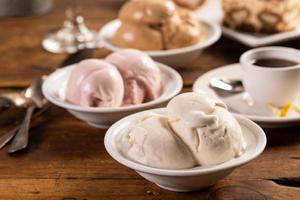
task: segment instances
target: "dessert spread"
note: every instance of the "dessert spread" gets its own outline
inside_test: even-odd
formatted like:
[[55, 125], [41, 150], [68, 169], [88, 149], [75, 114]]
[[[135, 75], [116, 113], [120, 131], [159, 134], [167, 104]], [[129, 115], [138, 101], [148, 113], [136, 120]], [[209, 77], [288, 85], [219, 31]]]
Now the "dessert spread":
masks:
[[264, 32], [269, 33], [284, 32], [294, 30], [300, 26], [300, 0], [235, 0], [223, 0], [224, 20], [224, 24], [230, 28], [235, 29], [239, 29], [247, 31], [256, 32]]
[[162, 86], [161, 73], [159, 68], [155, 62], [146, 54], [137, 50], [125, 49], [111, 54], [104, 59], [89, 59], [79, 62], [71, 73], [66, 86], [64, 99], [68, 102], [82, 106], [97, 107], [116, 107], [140, 104], [153, 100], [159, 97]]
[[122, 22], [121, 25], [110, 41], [115, 45], [124, 48], [133, 48], [143, 50], [164, 50], [184, 47], [193, 45], [205, 39], [206, 35], [205, 27], [198, 20], [191, 11], [182, 7], [177, 7], [173, 1], [169, 0], [130, 0], [122, 7], [119, 13], [119, 18]]
[[167, 114], [163, 115], [153, 114], [149, 114], [142, 117], [135, 122], [129, 125], [128, 129], [121, 135], [119, 145], [121, 152], [129, 158], [135, 161], [148, 166], [165, 169], [184, 169], [199, 166], [208, 166], [220, 164], [232, 159], [240, 156], [245, 151], [246, 143], [240, 125], [236, 120], [228, 111], [224, 103], [217, 99], [208, 96], [207, 94], [190, 92], [181, 94], [173, 98], [167, 105]]

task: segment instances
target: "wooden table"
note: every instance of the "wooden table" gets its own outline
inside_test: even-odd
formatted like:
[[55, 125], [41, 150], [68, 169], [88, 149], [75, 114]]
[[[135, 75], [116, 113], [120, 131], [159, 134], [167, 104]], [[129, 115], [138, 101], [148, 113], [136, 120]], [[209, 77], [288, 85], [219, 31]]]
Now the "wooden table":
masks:
[[[119, 164], [106, 153], [103, 143], [105, 131], [93, 128], [73, 117], [65, 111], [54, 106], [40, 120], [31, 130], [29, 149], [14, 155], [8, 155], [5, 150], [0, 150], [0, 199], [6, 200], [63, 199], [73, 200], [110, 199], [201, 199], [217, 200], [219, 199], [256, 200], [270, 199], [295, 200], [300, 199], [300, 134], [299, 127], [272, 130], [267, 128], [268, 145], [263, 154], [248, 164], [236, 170], [229, 176], [212, 187], [199, 192], [187, 193], [178, 193], [166, 191], [143, 179], [133, 171]], [[57, 0], [53, 11], [47, 15], [31, 17], [20, 17], [0, 20], [0, 92], [22, 89], [39, 76], [54, 70], [67, 55], [55, 55], [44, 51], [41, 47], [42, 37], [52, 29], [60, 26], [64, 18], [63, 10], [66, 2]], [[184, 78], [185, 91], [189, 91], [194, 80], [203, 73], [213, 68], [238, 61], [239, 55], [248, 48], [228, 39], [223, 38], [216, 44], [207, 50], [195, 61], [180, 72]], [[98, 29], [106, 22], [116, 17], [119, 5], [115, 3], [105, 3], [98, 0], [82, 1], [82, 12], [89, 27]], [[102, 57], [108, 53], [106, 50], [97, 50], [94, 57]], [[300, 48], [300, 40], [285, 44], [286, 45]], [[1, 127], [0, 135], [8, 128]]]

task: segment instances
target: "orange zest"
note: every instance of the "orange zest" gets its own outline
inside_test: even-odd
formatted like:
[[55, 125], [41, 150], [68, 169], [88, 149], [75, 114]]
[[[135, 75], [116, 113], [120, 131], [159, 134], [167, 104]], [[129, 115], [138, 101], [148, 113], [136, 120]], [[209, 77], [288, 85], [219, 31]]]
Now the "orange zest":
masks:
[[282, 117], [286, 117], [289, 111], [293, 106], [294, 108], [293, 104], [289, 103], [285, 105], [284, 105], [280, 111], [279, 112], [279, 116]]

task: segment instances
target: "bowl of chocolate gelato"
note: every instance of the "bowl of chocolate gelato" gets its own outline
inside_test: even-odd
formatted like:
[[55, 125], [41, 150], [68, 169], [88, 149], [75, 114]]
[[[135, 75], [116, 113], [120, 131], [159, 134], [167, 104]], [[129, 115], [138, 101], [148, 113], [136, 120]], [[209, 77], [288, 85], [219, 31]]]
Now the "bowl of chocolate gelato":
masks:
[[157, 61], [171, 66], [176, 68], [180, 67], [184, 67], [188, 65], [190, 61], [198, 57], [203, 50], [216, 42], [221, 37], [221, 31], [219, 25], [204, 21], [200, 21], [194, 16], [193, 12], [185, 8], [177, 6], [173, 1], [167, 0], [130, 0], [123, 5], [119, 12], [118, 19], [113, 20], [103, 26], [99, 33], [105, 47], [112, 51], [116, 51], [125, 48], [129, 48], [138, 49], [145, 52]]

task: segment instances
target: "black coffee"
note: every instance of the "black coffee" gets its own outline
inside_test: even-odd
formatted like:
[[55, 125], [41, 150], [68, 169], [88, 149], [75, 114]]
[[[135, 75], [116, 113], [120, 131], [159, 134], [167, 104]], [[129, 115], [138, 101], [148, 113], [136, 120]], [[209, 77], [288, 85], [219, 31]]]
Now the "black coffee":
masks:
[[262, 59], [258, 59], [253, 61], [252, 64], [256, 65], [257, 66], [264, 67], [275, 68], [288, 67], [296, 65], [300, 64], [299, 63], [294, 61], [285, 59], [271, 58], [264, 58]]

